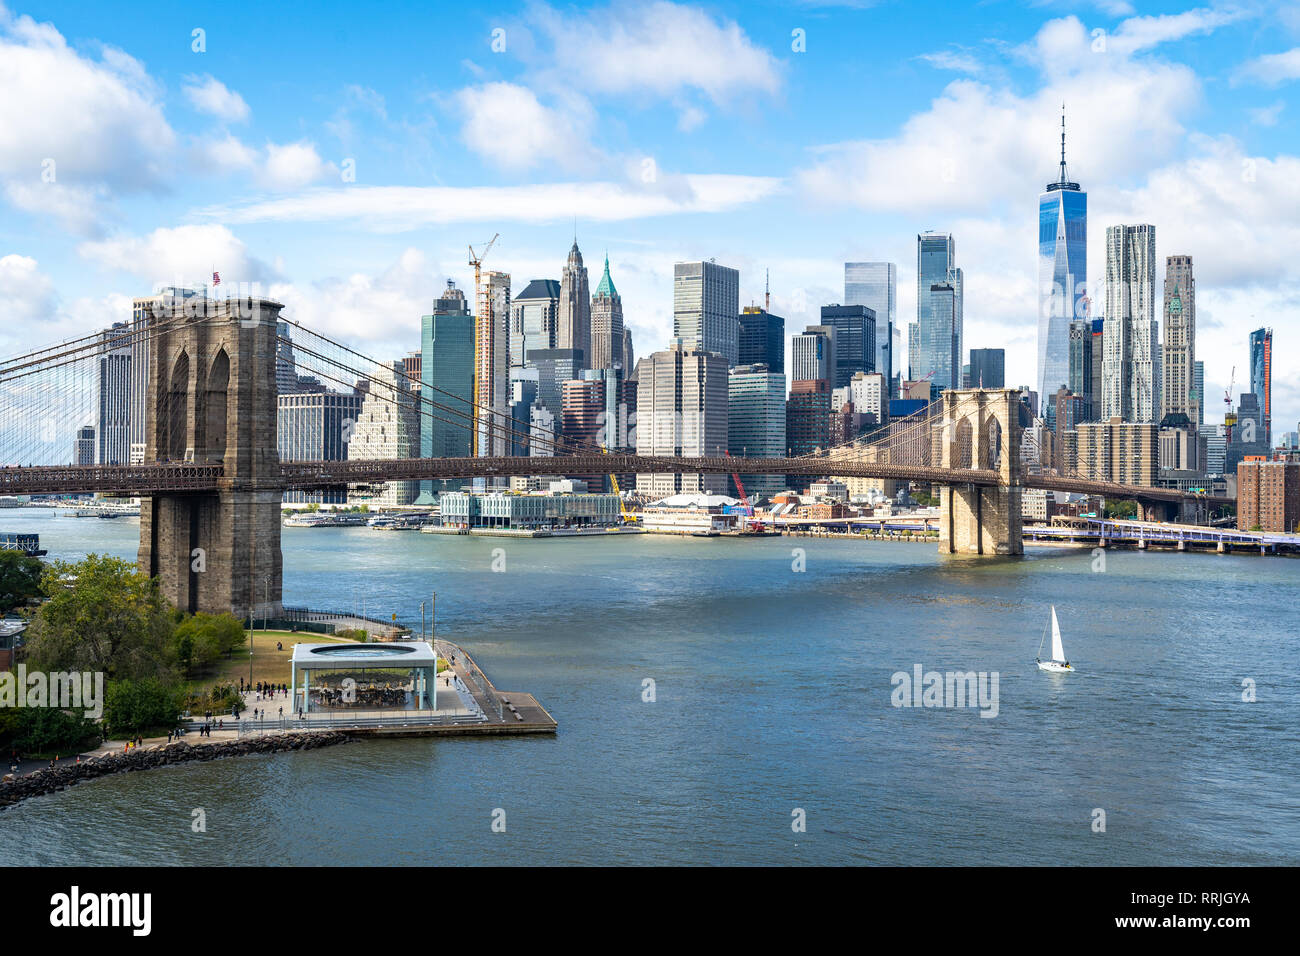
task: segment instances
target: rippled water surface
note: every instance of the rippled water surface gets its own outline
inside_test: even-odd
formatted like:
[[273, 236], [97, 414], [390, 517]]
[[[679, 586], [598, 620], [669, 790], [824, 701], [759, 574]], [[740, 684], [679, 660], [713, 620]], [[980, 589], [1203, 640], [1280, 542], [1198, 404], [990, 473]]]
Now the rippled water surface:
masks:
[[[1277, 558], [1113, 552], [1099, 574], [1088, 551], [1036, 550], [1019, 560], [944, 560], [928, 545], [777, 539], [750, 541], [659, 537], [519, 541], [337, 529], [284, 529], [285, 603], [387, 614], [418, 625], [420, 602], [436, 589], [439, 634], [463, 643], [500, 689], [533, 692], [560, 722], [556, 737], [431, 739], [360, 743], [303, 754], [243, 758], [108, 778], [0, 812], [0, 863], [233, 863], [989, 863], [1188, 864], [1300, 862], [1300, 797], [1295, 669], [1300, 641], [1291, 619], [1300, 562]], [[998, 673], [998, 716], [982, 719], [978, 709], [892, 707], [893, 673], [925, 668]], [[50, 511], [0, 511], [3, 530], [37, 530], [55, 558], [99, 550], [134, 557], [137, 521], [53, 518]], [[1077, 673], [1057, 677], [1037, 671], [1033, 659], [1053, 602]], [[208, 832], [191, 833], [191, 811], [205, 809]], [[792, 571], [794, 548], [806, 549], [806, 571]], [[1246, 678], [1256, 682], [1258, 701], [1241, 701]], [[791, 831], [796, 808], [806, 812], [807, 832]], [[490, 571], [495, 548], [505, 551], [505, 572]], [[1091, 829], [1096, 807], [1106, 812], [1106, 832]], [[505, 811], [506, 833], [491, 830], [497, 808]], [[645, 680], [654, 680], [655, 703], [642, 701]]]

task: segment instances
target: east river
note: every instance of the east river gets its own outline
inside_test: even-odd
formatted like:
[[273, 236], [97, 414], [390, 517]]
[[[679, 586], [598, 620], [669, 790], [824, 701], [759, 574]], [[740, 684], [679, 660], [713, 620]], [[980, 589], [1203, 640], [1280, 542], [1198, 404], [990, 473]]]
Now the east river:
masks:
[[[464, 644], [500, 689], [532, 692], [560, 723], [555, 737], [425, 739], [359, 743], [307, 753], [241, 758], [110, 777], [0, 811], [0, 864], [472, 864], [483, 863], [1294, 864], [1300, 861], [1300, 710], [1296, 703], [1300, 634], [1293, 617], [1300, 566], [1294, 559], [1111, 551], [1100, 572], [1090, 551], [1032, 549], [1023, 560], [943, 560], [932, 545], [786, 538], [747, 540], [651, 536], [524, 540], [381, 532], [364, 528], [284, 529], [285, 603], [388, 617], [419, 625], [419, 603], [436, 590], [438, 634]], [[56, 518], [51, 510], [0, 510], [0, 530], [37, 532], [52, 558], [75, 559], [91, 551], [135, 558], [138, 521]], [[973, 670], [998, 677], [998, 708], [897, 707], [893, 674]], [[1033, 661], [1053, 603], [1076, 674], [1042, 674]], [[190, 829], [196, 808], [206, 811], [206, 833]]]

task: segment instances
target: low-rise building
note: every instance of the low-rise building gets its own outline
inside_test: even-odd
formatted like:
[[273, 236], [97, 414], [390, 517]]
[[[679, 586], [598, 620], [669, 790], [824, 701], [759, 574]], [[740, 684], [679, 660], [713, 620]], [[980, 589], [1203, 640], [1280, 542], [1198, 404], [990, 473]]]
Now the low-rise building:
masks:
[[532, 529], [562, 527], [601, 527], [621, 524], [621, 510], [618, 496], [613, 494], [535, 494], [444, 492], [439, 498], [441, 521], [444, 526], [472, 528]]

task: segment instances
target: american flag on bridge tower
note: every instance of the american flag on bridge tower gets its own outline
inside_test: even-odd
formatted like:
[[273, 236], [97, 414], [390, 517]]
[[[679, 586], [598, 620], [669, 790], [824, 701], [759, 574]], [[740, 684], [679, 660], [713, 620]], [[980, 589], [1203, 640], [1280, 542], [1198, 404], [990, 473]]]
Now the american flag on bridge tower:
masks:
[[213, 280], [213, 285], [215, 286], [220, 284], [220, 276], [218, 272], [214, 270], [212, 274]]

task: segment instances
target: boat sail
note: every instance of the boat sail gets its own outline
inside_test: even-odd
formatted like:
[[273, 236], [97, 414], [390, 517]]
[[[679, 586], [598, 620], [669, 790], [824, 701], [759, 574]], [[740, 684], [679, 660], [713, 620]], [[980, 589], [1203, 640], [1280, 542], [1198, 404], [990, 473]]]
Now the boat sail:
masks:
[[[1040, 639], [1039, 655], [1036, 662], [1041, 670], [1052, 672], [1066, 672], [1074, 670], [1064, 655], [1063, 644], [1057, 615], [1053, 604], [1051, 611], [1050, 625], [1052, 638], [1051, 658], [1045, 661], [1041, 657], [1042, 644], [1044, 640]], [[1046, 638], [1046, 629], [1042, 638]]]

